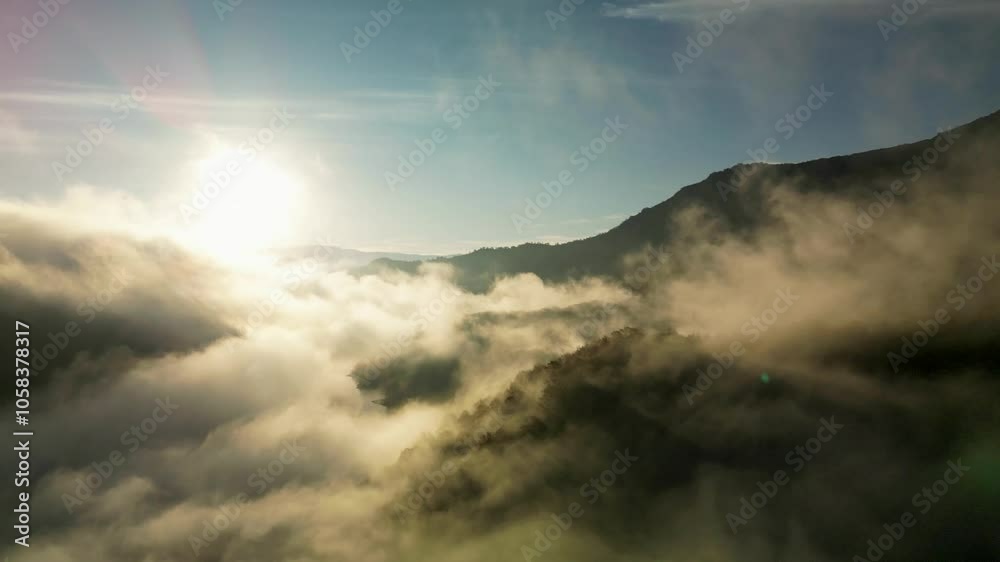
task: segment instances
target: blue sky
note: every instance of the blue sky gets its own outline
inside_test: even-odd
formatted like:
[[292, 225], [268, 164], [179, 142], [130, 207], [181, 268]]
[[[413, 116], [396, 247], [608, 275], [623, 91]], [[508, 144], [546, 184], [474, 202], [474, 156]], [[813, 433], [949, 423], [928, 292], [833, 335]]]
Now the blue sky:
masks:
[[[0, 194], [5, 198], [58, 206], [108, 221], [191, 227], [177, 218], [180, 207], [238, 152], [237, 147], [282, 108], [294, 117], [212, 203], [247, 210], [243, 219], [199, 217], [217, 223], [197, 233], [240, 232], [268, 244], [308, 242], [318, 237], [344, 247], [450, 254], [483, 246], [573, 239], [598, 233], [713, 172], [749, 158], [745, 152], [775, 135], [782, 141], [771, 161], [798, 161], [896, 144], [930, 136], [938, 127], [960, 124], [999, 109], [1000, 5], [988, 0], [929, 0], [885, 38], [877, 21], [891, 21], [892, 0], [696, 0], [605, 3], [585, 0], [559, 22], [545, 12], [561, 10], [559, 0], [513, 0], [495, 3], [442, 0], [400, 0], [401, 10], [348, 62], [342, 50], [388, 1], [343, 2], [246, 0], [221, 14], [211, 0], [180, 2], [68, 0], [28, 40], [11, 39], [40, 8], [39, 2], [18, 0], [0, 7], [3, 77], [0, 82]], [[529, 225], [519, 231], [510, 219], [565, 169], [575, 180]], [[77, 167], [60, 176], [51, 166], [104, 118], [116, 126]], [[385, 176], [437, 128], [447, 136], [405, 182], [390, 190]], [[787, 141], [774, 131], [776, 121], [806, 102], [814, 85], [834, 93]], [[629, 127], [582, 171], [572, 161], [574, 151], [601, 135], [606, 119], [617, 117]], [[734, 14], [711, 43], [680, 72], [673, 56], [726, 9]], [[499, 84], [455, 129], [445, 113], [474, 94], [482, 78]], [[141, 84], [149, 68], [162, 70], [161, 79], [126, 117], [114, 101]]]

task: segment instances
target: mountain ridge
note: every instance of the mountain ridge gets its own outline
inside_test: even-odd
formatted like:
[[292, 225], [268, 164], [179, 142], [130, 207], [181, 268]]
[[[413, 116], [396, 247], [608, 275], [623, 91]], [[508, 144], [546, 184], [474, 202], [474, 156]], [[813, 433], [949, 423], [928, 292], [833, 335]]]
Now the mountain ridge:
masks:
[[[531, 242], [514, 246], [481, 248], [467, 254], [427, 260], [431, 263], [446, 263], [456, 267], [458, 285], [475, 292], [487, 292], [501, 276], [529, 273], [537, 274], [543, 281], [564, 282], [591, 276], [621, 279], [624, 274], [624, 256], [676, 241], [676, 233], [670, 231], [671, 222], [683, 211], [694, 205], [701, 205], [737, 231], [753, 228], [766, 219], [765, 206], [769, 186], [780, 183], [793, 183], [796, 190], [804, 193], [820, 191], [850, 197], [869, 195], [872, 188], [887, 189], [887, 178], [903, 176], [905, 163], [917, 153], [928, 150], [943, 132], [953, 131], [956, 138], [963, 139], [961, 151], [973, 143], [968, 140], [1000, 139], [1000, 110], [990, 114], [955, 128], [940, 131], [934, 137], [890, 147], [793, 163], [769, 164], [739, 164], [711, 173], [703, 180], [683, 187], [662, 202], [643, 209], [609, 230], [590, 237], [558, 244]], [[377, 259], [355, 272], [364, 275], [396, 269], [414, 274], [421, 262], [402, 262], [390, 259]], [[941, 153], [941, 160], [934, 164], [934, 174], [945, 170], [952, 154]], [[750, 173], [739, 182], [738, 175], [749, 168]], [[729, 189], [738, 185], [735, 193]]]

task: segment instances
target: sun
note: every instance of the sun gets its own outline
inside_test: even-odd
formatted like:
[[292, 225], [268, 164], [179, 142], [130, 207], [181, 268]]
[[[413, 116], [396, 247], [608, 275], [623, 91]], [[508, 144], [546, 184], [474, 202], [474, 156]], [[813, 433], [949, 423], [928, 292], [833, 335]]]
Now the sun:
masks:
[[268, 160], [241, 161], [239, 152], [226, 149], [198, 162], [199, 189], [193, 207], [196, 216], [186, 238], [196, 246], [219, 256], [239, 256], [286, 243], [292, 238], [302, 192], [301, 182], [291, 173]]

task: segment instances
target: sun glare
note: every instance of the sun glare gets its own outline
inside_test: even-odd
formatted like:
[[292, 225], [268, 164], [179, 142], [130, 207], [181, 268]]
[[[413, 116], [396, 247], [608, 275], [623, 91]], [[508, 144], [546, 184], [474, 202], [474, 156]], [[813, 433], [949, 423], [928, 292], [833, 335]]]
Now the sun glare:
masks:
[[294, 176], [275, 164], [265, 160], [243, 162], [235, 151], [225, 150], [197, 163], [201, 198], [193, 205], [197, 214], [194, 226], [187, 237], [196, 246], [221, 256], [238, 256], [289, 242], [291, 238], [302, 190], [301, 182]]

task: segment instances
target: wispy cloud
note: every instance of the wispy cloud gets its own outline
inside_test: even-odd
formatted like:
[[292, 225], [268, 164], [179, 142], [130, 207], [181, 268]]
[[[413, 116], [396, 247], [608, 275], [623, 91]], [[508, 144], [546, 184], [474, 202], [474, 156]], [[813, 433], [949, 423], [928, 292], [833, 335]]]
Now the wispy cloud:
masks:
[[687, 20], [696, 20], [707, 14], [731, 7], [733, 2], [726, 0], [677, 0], [675, 1], [647, 2], [629, 6], [606, 6], [602, 11], [604, 16], [631, 19], [652, 19], [662, 21]]
[[[722, 9], [733, 8], [734, 4], [744, 4], [771, 9], [782, 9], [795, 10], [805, 8], [822, 8], [832, 10], [838, 15], [847, 16], [876, 13], [889, 8], [891, 3], [875, 0], [748, 0], [742, 0], [738, 2], [734, 0], [663, 0], [650, 2], [641, 2], [626, 6], [606, 4], [602, 12], [603, 16], [615, 18], [656, 20], [663, 22], [696, 22], [708, 17], [717, 16]], [[1000, 14], [1000, 4], [992, 0], [956, 0], [945, 4], [933, 5], [934, 10], [940, 14], [960, 17], [990, 15]]]
[[[206, 92], [161, 92], [142, 102], [144, 107], [158, 113], [182, 117], [201, 123], [227, 122], [236, 117], [271, 111], [275, 107], [295, 108], [300, 115], [319, 121], [365, 120], [414, 121], [437, 116], [442, 92], [431, 87], [425, 90], [348, 90], [321, 96], [300, 95], [291, 97], [271, 95], [242, 96], [236, 97]], [[93, 111], [107, 111], [115, 102], [128, 93], [128, 89], [111, 85], [51, 80], [30, 80], [0, 92], [0, 104], [18, 108], [20, 113], [42, 114], [55, 111], [72, 114]], [[0, 128], [9, 129], [9, 120], [0, 116]]]
[[11, 151], [23, 154], [29, 154], [37, 151], [38, 135], [36, 131], [26, 128], [19, 118], [14, 114], [6, 111], [0, 110], [0, 151]]

